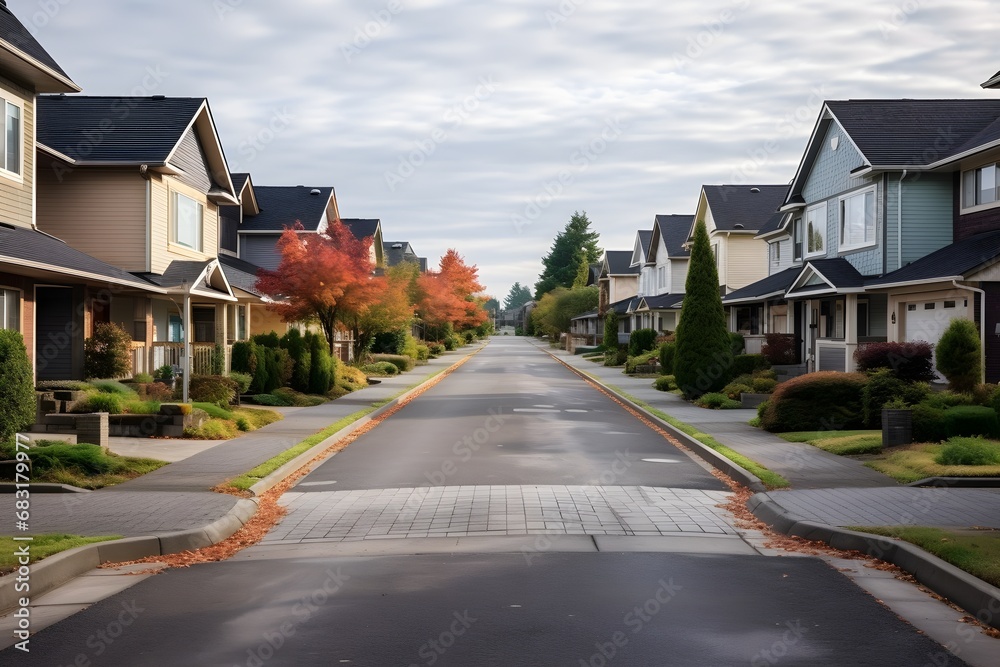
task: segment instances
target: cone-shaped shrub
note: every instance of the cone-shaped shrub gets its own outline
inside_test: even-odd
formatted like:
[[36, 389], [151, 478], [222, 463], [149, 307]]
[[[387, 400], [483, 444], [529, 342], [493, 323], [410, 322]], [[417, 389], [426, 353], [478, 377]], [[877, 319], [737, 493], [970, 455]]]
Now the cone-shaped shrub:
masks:
[[949, 325], [936, 346], [936, 364], [939, 371], [947, 378], [952, 389], [959, 392], [969, 392], [980, 381], [982, 366], [981, 343], [979, 333], [974, 322], [967, 319], [954, 319]]

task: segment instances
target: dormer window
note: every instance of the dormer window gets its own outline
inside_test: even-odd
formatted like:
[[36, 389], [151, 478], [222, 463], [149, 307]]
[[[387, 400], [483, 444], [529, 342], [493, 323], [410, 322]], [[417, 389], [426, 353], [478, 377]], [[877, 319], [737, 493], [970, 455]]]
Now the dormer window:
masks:
[[984, 205], [994, 205], [1000, 202], [1000, 164], [995, 163], [967, 171], [963, 173], [963, 208], [967, 209]]
[[0, 97], [0, 105], [3, 109], [4, 115], [4, 130], [0, 135], [0, 169], [20, 176], [22, 169], [21, 164], [23, 135], [22, 137], [21, 107], [5, 99]]

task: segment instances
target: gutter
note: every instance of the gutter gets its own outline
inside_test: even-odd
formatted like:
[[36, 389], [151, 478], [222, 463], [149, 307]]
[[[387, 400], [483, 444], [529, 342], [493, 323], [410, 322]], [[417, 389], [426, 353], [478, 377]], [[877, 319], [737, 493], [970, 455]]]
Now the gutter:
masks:
[[985, 383], [986, 344], [986, 327], [985, 290], [966, 285], [959, 284], [957, 280], [952, 280], [952, 283], [956, 288], [971, 291], [980, 295], [980, 351], [981, 355], [980, 372], [980, 382]]

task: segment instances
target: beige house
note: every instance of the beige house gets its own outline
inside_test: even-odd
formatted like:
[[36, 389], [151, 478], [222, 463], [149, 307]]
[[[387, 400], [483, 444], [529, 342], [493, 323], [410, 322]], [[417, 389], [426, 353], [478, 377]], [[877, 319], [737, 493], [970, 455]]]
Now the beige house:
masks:
[[72, 97], [62, 95], [39, 97], [37, 139], [38, 228], [65, 241], [70, 246], [133, 275], [150, 287], [151, 294], [116, 293], [107, 305], [93, 310], [94, 321], [116, 321], [132, 333], [134, 370], [148, 372], [165, 365], [187, 368], [186, 343], [191, 343], [190, 363], [191, 373], [210, 373], [216, 351], [228, 352], [231, 342], [248, 337], [248, 300], [237, 298], [220, 263], [220, 205], [239, 203], [206, 98], [129, 97]]

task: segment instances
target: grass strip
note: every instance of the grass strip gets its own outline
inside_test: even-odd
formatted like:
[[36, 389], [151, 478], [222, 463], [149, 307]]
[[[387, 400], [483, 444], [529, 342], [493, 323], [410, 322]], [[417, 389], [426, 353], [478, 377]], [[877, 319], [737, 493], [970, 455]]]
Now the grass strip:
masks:
[[850, 529], [884, 536], [898, 538], [915, 545], [972, 575], [995, 586], [1000, 586], [1000, 531], [987, 529], [953, 530], [917, 526], [875, 527], [850, 527]]
[[6, 574], [15, 570], [19, 566], [17, 550], [25, 546], [29, 546], [31, 563], [36, 562], [46, 557], [83, 545], [119, 539], [122, 536], [109, 536], [87, 537], [63, 534], [44, 534], [32, 536], [32, 541], [15, 541], [13, 537], [7, 536], [0, 536], [0, 574]]
[[931, 477], [1000, 477], [1000, 465], [986, 465], [970, 466], [938, 464], [935, 459], [945, 445], [922, 443], [893, 449], [879, 458], [864, 464], [905, 484]]

